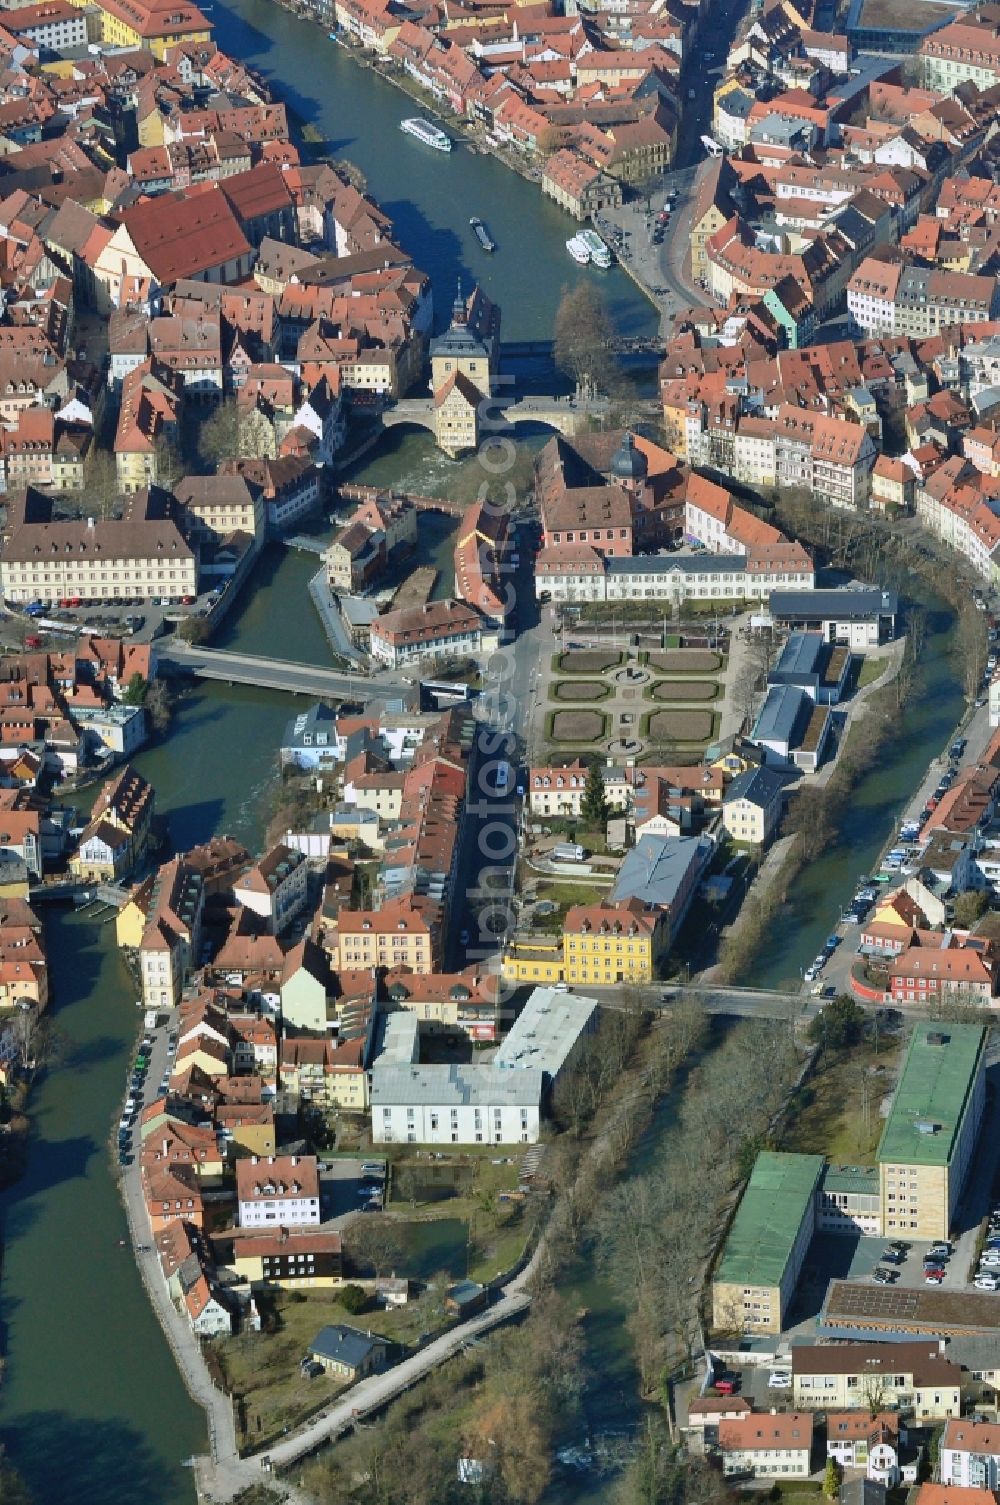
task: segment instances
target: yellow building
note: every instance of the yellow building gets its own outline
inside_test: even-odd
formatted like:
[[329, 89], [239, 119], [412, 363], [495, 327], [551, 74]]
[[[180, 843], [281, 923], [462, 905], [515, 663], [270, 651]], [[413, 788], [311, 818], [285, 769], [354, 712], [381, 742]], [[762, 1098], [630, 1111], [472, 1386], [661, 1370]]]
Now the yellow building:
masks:
[[151, 875], [133, 891], [128, 901], [117, 913], [115, 922], [117, 943], [119, 947], [137, 949], [141, 942], [151, 907], [155, 880], [155, 875]]
[[979, 1025], [919, 1022], [914, 1031], [878, 1149], [883, 1237], [914, 1241], [947, 1239], [972, 1159], [985, 1105], [984, 1053], [987, 1031]]
[[453, 458], [476, 449], [479, 441], [479, 408], [484, 396], [461, 371], [456, 371], [446, 378], [443, 386], [435, 389], [434, 403], [435, 434], [439, 448]]
[[942, 1355], [936, 1337], [927, 1342], [882, 1342], [839, 1344], [797, 1344], [790, 1349], [793, 1386], [792, 1400], [796, 1408], [814, 1408], [832, 1411], [866, 1409], [872, 1412], [905, 1407], [912, 1411], [918, 1426], [961, 1415], [962, 1367]]
[[122, 519], [56, 520], [52, 498], [30, 488], [23, 492], [8, 494], [8, 512], [3, 556], [0, 560], [0, 589], [8, 601], [53, 603], [66, 598], [91, 602], [112, 596], [139, 602], [156, 596], [174, 600], [197, 595], [197, 557], [171, 519], [157, 517], [148, 497], [129, 499]]
[[338, 1108], [346, 1112], [364, 1113], [369, 1105], [368, 1074], [365, 1068], [368, 1033], [335, 1046], [330, 1040], [314, 1038], [287, 1038], [282, 1041], [280, 1072], [282, 1088], [304, 1099], [328, 1108]]
[[368, 971], [375, 967], [407, 967], [415, 973], [429, 973], [437, 970], [441, 944], [441, 905], [423, 896], [389, 901], [376, 911], [342, 911], [337, 915], [337, 930], [325, 934], [324, 943], [336, 971]]
[[232, 1102], [218, 1104], [215, 1110], [215, 1126], [226, 1135], [227, 1144], [234, 1150], [238, 1149], [257, 1157], [274, 1156], [276, 1147], [276, 1141], [273, 1110], [269, 1104]]
[[611, 986], [621, 983], [640, 984], [654, 982], [660, 954], [666, 949], [669, 930], [666, 912], [646, 905], [636, 898], [616, 902], [574, 906], [566, 914], [563, 930], [563, 962], [565, 981], [571, 985], [580, 984]]
[[276, 1229], [234, 1236], [231, 1256], [225, 1261], [226, 1267], [249, 1282], [252, 1288], [273, 1287], [286, 1289], [331, 1288], [342, 1284], [342, 1248], [340, 1234], [309, 1229]]
[[[211, 26], [207, 19], [196, 6], [179, 0], [96, 0], [101, 22], [101, 41], [123, 49], [146, 49], [160, 62], [164, 61], [168, 49], [183, 43], [207, 42], [211, 40]], [[72, 0], [78, 7], [85, 8], [87, 0]]]
[[500, 974], [505, 982], [538, 984], [564, 981], [564, 938], [554, 936], [514, 940], [503, 950]]
[[258, 544], [262, 541], [265, 527], [263, 497], [257, 486], [251, 489], [242, 475], [187, 476], [172, 487], [179, 510], [178, 519], [186, 538], [218, 544], [234, 533], [244, 532]]
[[81, 837], [79, 845], [69, 862], [70, 871], [77, 879], [94, 882], [115, 882], [128, 877], [143, 859], [148, 844], [154, 803], [153, 788], [138, 774], [128, 767], [105, 786], [93, 808], [91, 819]]
[[691, 215], [690, 242], [692, 276], [699, 280], [706, 277], [708, 265], [705, 249], [707, 239], [726, 224], [732, 213], [730, 191], [736, 180], [734, 172], [726, 158], [720, 157], [711, 162], [699, 185]]
[[0, 898], [18, 898], [27, 900], [29, 895], [30, 879], [27, 867], [18, 862], [16, 869], [0, 870]]
[[454, 302], [450, 327], [430, 344], [431, 382], [435, 405], [435, 432], [439, 447], [453, 456], [478, 447], [480, 404], [491, 394], [498, 350], [499, 318], [497, 310], [477, 288], [467, 301], [463, 299], [460, 290]]

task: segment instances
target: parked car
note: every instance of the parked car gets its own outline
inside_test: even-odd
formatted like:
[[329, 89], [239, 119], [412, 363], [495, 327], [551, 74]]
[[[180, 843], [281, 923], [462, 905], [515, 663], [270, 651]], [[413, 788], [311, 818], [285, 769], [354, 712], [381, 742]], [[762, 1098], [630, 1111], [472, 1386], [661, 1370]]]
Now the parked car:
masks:
[[949, 1241], [938, 1241], [933, 1243], [928, 1251], [929, 1256], [939, 1256], [945, 1259], [950, 1258], [952, 1251], [952, 1247]]
[[891, 1264], [899, 1265], [905, 1262], [905, 1252], [898, 1249], [895, 1245], [892, 1245], [883, 1250], [880, 1256], [880, 1261]]
[[898, 1240], [891, 1242], [889, 1246], [892, 1250], [905, 1255], [909, 1250], [911, 1245], [904, 1241]]
[[976, 1274], [974, 1285], [977, 1289], [994, 1292], [1000, 1289], [1000, 1276], [992, 1274], [988, 1271], [982, 1271]]
[[879, 1266], [874, 1269], [871, 1277], [874, 1283], [882, 1285], [888, 1285], [893, 1283], [898, 1277], [899, 1272], [896, 1270], [890, 1270]]
[[790, 1389], [792, 1385], [792, 1374], [790, 1370], [786, 1369], [775, 1369], [770, 1372], [768, 1382], [769, 1388], [776, 1389]]
[[943, 1269], [939, 1268], [933, 1268], [925, 1271], [924, 1278], [926, 1284], [937, 1285], [941, 1284], [945, 1277], [945, 1273]]
[[720, 1395], [732, 1395], [738, 1392], [740, 1381], [738, 1376], [724, 1375], [714, 1380], [714, 1387]]

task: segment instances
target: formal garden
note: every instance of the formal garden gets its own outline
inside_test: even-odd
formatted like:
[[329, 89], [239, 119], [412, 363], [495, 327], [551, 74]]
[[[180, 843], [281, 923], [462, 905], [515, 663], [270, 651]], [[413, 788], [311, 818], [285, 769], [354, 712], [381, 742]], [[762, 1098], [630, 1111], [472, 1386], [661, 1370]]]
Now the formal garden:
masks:
[[717, 682], [706, 680], [658, 680], [649, 688], [649, 697], [658, 701], [676, 702], [686, 704], [712, 701], [718, 698], [721, 692], [721, 687]]
[[599, 741], [607, 734], [608, 718], [602, 711], [587, 709], [568, 709], [549, 712], [546, 723], [546, 734], [551, 741], [563, 744], [593, 744]]
[[612, 693], [611, 687], [599, 680], [561, 680], [550, 687], [550, 697], [555, 700], [585, 702], [598, 701], [608, 698]]
[[554, 751], [593, 749], [613, 758], [637, 757], [648, 762], [670, 762], [675, 748], [681, 762], [697, 758], [719, 730], [724, 692], [725, 655], [713, 648], [672, 646], [646, 651], [622, 652], [613, 647], [574, 647], [554, 655], [547, 697], [554, 704], [546, 716], [545, 734]]

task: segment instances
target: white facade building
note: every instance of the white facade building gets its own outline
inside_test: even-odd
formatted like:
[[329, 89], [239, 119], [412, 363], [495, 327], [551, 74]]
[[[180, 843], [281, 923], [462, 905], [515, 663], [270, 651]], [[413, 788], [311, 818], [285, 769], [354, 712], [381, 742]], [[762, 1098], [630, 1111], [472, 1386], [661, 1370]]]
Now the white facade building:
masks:
[[320, 1221], [318, 1162], [314, 1156], [298, 1156], [262, 1157], [252, 1156], [236, 1162], [236, 1171], [239, 1225], [243, 1227], [285, 1227], [317, 1225]]
[[371, 1103], [373, 1143], [466, 1144], [499, 1144], [536, 1143], [539, 1136], [543, 1076], [540, 1068], [507, 1069], [474, 1065], [376, 1066], [372, 1072]]
[[940, 1443], [940, 1476], [942, 1484], [966, 1488], [987, 1489], [993, 1491], [1000, 1489], [1000, 1427], [993, 1423], [954, 1419], [947, 1423]]

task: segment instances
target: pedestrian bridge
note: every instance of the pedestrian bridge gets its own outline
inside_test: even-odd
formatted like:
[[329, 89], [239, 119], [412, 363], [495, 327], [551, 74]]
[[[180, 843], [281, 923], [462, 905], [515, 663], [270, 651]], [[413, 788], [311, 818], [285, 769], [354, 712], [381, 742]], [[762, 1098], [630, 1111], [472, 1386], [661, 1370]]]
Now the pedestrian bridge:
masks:
[[410, 688], [403, 680], [386, 678], [372, 682], [366, 675], [339, 668], [328, 668], [303, 663], [201, 647], [177, 641], [162, 649], [158, 661], [161, 669], [193, 675], [198, 678], [284, 691], [293, 694], [342, 700], [352, 700], [362, 696], [403, 694]]

